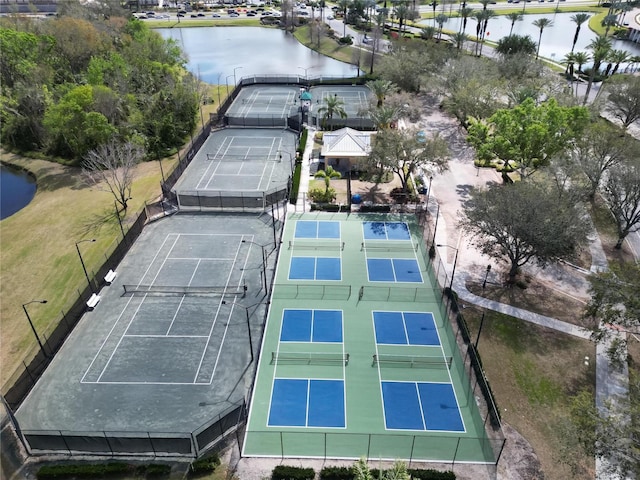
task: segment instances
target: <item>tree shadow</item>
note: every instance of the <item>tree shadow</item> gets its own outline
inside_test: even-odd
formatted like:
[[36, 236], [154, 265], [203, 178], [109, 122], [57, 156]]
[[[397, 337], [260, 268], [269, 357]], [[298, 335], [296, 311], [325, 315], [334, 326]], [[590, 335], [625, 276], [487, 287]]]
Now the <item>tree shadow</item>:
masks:
[[97, 235], [102, 228], [114, 222], [118, 222], [115, 209], [104, 209], [103, 212], [92, 215], [89, 219], [82, 224], [78, 231], [81, 236]]

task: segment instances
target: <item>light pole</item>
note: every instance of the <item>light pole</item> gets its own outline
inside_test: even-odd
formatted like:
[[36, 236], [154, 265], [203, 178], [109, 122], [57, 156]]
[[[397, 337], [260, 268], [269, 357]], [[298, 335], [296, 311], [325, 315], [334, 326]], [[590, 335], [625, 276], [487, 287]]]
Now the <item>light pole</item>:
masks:
[[233, 77], [233, 74], [231, 74], [226, 77], [225, 81], [227, 93], [227, 98], [229, 95], [229, 87], [228, 82], [229, 78]]
[[241, 308], [245, 309], [246, 322], [248, 331], [249, 345], [250, 349], [251, 363], [254, 361], [254, 357], [252, 340], [250, 323], [249, 314], [249, 307], [234, 302], [222, 300], [222, 305], [229, 304], [235, 306], [241, 307]]
[[487, 279], [488, 276], [490, 271], [491, 271], [491, 265], [487, 265], [486, 270], [485, 277], [482, 286], [483, 292], [485, 288], [486, 287]]
[[89, 286], [92, 293], [96, 293], [95, 292], [92, 285], [84, 262], [80, 251], [79, 246], [80, 243], [90, 242], [94, 242], [97, 240], [95, 239], [86, 239], [88, 240], [83, 240], [76, 242], [75, 243], [76, 248], [82, 265], [83, 270]]
[[220, 86], [220, 77], [222, 76], [222, 72], [220, 72], [217, 77], [216, 84], [218, 100], [218, 109], [219, 109], [221, 105]]
[[428, 210], [429, 199], [430, 199], [431, 186], [433, 178], [431, 175], [429, 178], [429, 185], [427, 190], [426, 209]]
[[452, 270], [450, 283], [449, 288], [451, 293], [453, 291], [452, 288], [454, 277], [457, 262], [459, 250], [458, 248], [449, 245], [443, 244], [437, 244], [438, 247], [445, 247], [452, 248], [456, 251]]
[[26, 303], [22, 304], [22, 307], [26, 316], [30, 326], [39, 345], [41, 349], [45, 356], [49, 357], [39, 336], [31, 319], [27, 310], [26, 306], [33, 303], [37, 303], [46, 304], [48, 300], [33, 300]]
[[264, 278], [264, 285], [265, 295], [268, 291], [267, 277], [266, 266], [266, 262], [265, 245], [259, 244], [250, 240], [244, 240], [244, 239], [240, 242], [245, 243], [247, 243], [261, 247], [262, 255], [263, 272]]
[[240, 67], [235, 67], [233, 70], [234, 83], [234, 87], [237, 86], [236, 71], [237, 70], [243, 68], [242, 66], [238, 66]]

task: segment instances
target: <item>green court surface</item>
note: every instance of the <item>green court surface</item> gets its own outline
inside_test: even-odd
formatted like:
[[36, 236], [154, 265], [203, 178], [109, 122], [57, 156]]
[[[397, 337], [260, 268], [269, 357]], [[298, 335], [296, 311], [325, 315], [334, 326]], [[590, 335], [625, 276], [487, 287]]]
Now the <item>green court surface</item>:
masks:
[[289, 215], [286, 221], [243, 447], [243, 455], [273, 457], [401, 459], [417, 461], [495, 463], [500, 445], [488, 438], [448, 319], [430, 268], [420, 229], [413, 216], [311, 213]]

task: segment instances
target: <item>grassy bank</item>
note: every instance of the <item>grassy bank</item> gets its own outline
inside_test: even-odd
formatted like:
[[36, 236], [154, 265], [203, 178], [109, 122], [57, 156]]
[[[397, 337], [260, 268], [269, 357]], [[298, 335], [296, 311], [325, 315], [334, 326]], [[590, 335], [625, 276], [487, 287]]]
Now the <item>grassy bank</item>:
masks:
[[[78, 296], [78, 290], [86, 287], [86, 281], [74, 242], [96, 238], [96, 243], [84, 243], [79, 245], [83, 259], [89, 272], [96, 270], [114, 248], [121, 235], [115, 214], [114, 199], [109, 193], [87, 186], [81, 181], [78, 169], [43, 160], [27, 159], [2, 151], [2, 160], [32, 172], [37, 179], [38, 191], [30, 204], [9, 218], [2, 220], [0, 230], [2, 253], [0, 260], [0, 325], [3, 333], [0, 341], [2, 369], [0, 379], [3, 385], [25, 358], [30, 359], [36, 350], [37, 344], [21, 305], [34, 300], [46, 299], [48, 303], [28, 305], [28, 312], [40, 337], [44, 340], [61, 317], [61, 311], [66, 310]], [[146, 202], [159, 198], [161, 174], [158, 161], [141, 163], [136, 169], [130, 205], [122, 220], [125, 226], [134, 220]], [[177, 157], [163, 161], [164, 172], [170, 172]]]
[[[315, 34], [312, 42], [310, 38], [310, 27], [305, 25], [297, 28], [296, 29], [293, 35], [300, 43], [313, 50], [321, 54], [349, 64], [353, 64], [353, 59], [357, 49], [351, 46], [345, 45], [341, 45], [334, 39], [325, 36], [321, 36], [319, 47]], [[342, 32], [336, 32], [340, 37]]]

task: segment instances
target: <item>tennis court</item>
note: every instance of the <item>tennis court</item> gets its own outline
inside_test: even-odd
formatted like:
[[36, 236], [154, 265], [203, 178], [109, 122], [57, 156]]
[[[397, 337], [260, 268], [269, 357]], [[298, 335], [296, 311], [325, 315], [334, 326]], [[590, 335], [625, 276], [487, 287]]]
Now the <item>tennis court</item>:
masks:
[[225, 114], [230, 117], [255, 117], [270, 116], [285, 119], [292, 115], [296, 114], [299, 103], [300, 88], [296, 86], [274, 85], [252, 85], [243, 87]]
[[359, 112], [367, 108], [371, 99], [374, 95], [369, 88], [365, 86], [317, 86], [310, 89], [316, 109], [326, 104], [326, 99], [330, 97], [336, 97], [343, 102], [343, 107], [349, 118], [357, 117]]
[[230, 128], [212, 132], [176, 185], [175, 189], [179, 194], [184, 191], [194, 191], [204, 194], [208, 192], [229, 191], [264, 192], [278, 186], [286, 185], [292, 172], [295, 149], [296, 136], [293, 132], [275, 129], [247, 129]]
[[[260, 456], [357, 459], [362, 456], [372, 459], [493, 463], [496, 457], [471, 391], [450, 324], [445, 317], [426, 265], [427, 254], [418, 227], [410, 216], [306, 213], [289, 215], [285, 227], [270, 310], [265, 330], [243, 449], [245, 456]], [[341, 274], [325, 278], [328, 271]], [[389, 265], [394, 278], [386, 277]], [[331, 269], [321, 264], [331, 260]]]
[[[66, 450], [77, 444], [80, 451], [107, 452], [120, 448], [125, 452], [165, 452], [193, 454], [203, 448], [220, 433], [221, 425], [209, 432], [209, 427], [224, 413], [242, 404], [252, 379], [251, 371], [267, 306], [264, 278], [265, 268], [270, 276], [275, 264], [273, 229], [255, 215], [190, 215], [180, 213], [155, 222], [147, 226], [119, 266], [113, 283], [100, 291], [101, 300], [94, 310], [85, 314], [45, 373], [15, 414], [32, 448], [46, 450]], [[158, 439], [152, 448], [148, 445], [151, 437]], [[228, 422], [233, 426], [238, 414]]]

